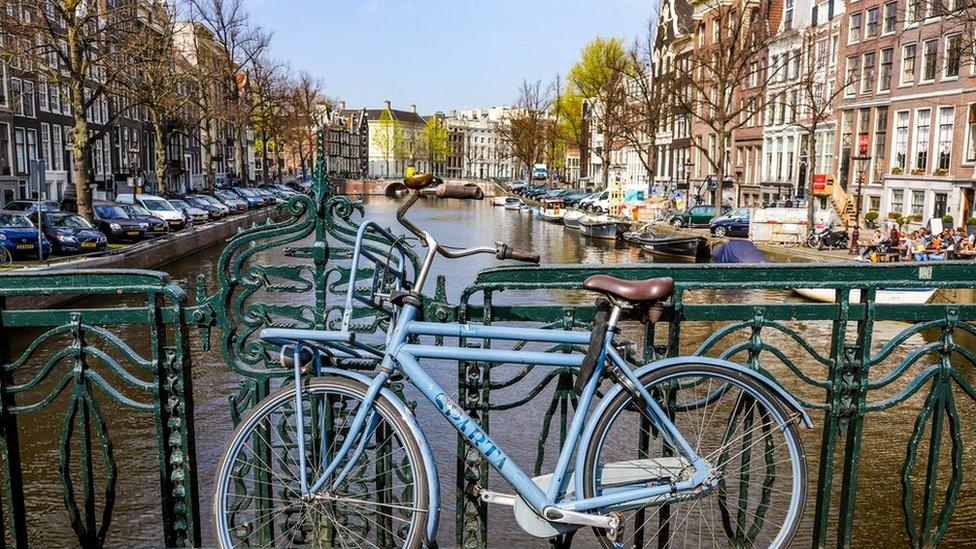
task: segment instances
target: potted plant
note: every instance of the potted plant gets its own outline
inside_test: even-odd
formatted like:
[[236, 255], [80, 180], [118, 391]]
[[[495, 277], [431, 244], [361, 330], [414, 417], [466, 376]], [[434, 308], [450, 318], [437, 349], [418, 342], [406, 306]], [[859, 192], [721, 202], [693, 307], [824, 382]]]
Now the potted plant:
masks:
[[942, 217], [942, 221], [944, 226], [950, 228], [954, 226], [954, 219], [952, 215], [948, 214], [947, 214]]
[[918, 214], [912, 214], [908, 216], [908, 221], [913, 222], [921, 222], [923, 218], [922, 215]]
[[925, 175], [927, 171], [923, 168], [916, 168], [911, 171], [912, 176], [913, 175], [917, 175], [915, 176], [921, 175]]
[[879, 217], [879, 213], [876, 211], [868, 211], [864, 216], [868, 228], [876, 228], [876, 222]]
[[948, 170], [944, 168], [937, 168], [933, 173], [933, 175], [943, 177], [948, 175]]
[[976, 216], [970, 216], [966, 221], [967, 230], [969, 234], [973, 234], [976, 229]]
[[892, 176], [893, 175], [901, 175], [904, 173], [904, 169], [900, 166], [896, 166], [891, 169]]

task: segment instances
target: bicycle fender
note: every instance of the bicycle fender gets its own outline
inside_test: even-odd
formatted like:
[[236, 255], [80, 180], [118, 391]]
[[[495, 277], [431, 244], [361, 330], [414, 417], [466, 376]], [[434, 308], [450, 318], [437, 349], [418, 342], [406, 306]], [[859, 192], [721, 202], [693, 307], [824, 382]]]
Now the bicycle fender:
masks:
[[[413, 413], [402, 400], [389, 389], [385, 387], [380, 390], [380, 395], [387, 399], [398, 411], [402, 419], [406, 422], [417, 442], [428, 473], [427, 484], [428, 484], [429, 502], [425, 547], [436, 547], [436, 537], [438, 529], [440, 505], [440, 489], [438, 473], [435, 461], [428, 442], [423, 432], [420, 428]], [[369, 386], [373, 379], [361, 373], [333, 368], [322, 368], [321, 375], [343, 377]]]
[[[807, 428], [813, 428], [813, 423], [803, 406], [794, 396], [772, 379], [756, 371], [739, 364], [730, 361], [708, 357], [690, 356], [678, 356], [659, 360], [640, 367], [633, 372], [638, 378], [654, 370], [676, 365], [685, 365], [704, 364], [722, 367], [750, 377], [768, 389], [785, 404], [800, 415], [803, 425]], [[588, 447], [596, 428], [596, 423], [617, 395], [624, 390], [623, 386], [616, 384], [600, 400], [599, 404], [588, 419], [581, 438], [581, 444], [577, 454], [575, 467], [577, 472], [582, 472]], [[575, 474], [575, 486], [576, 494], [583, 494], [583, 474]]]

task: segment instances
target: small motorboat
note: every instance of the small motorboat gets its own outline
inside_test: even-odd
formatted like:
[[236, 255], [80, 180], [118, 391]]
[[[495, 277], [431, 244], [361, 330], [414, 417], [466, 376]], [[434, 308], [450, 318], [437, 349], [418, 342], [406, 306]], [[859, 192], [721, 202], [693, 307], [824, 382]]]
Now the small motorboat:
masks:
[[533, 206], [524, 203], [519, 206], [519, 212], [522, 214], [529, 214], [530, 216], [534, 214], [536, 210]]
[[512, 197], [501, 195], [503, 196], [497, 196], [493, 198], [491, 202], [493, 206], [506, 206], [507, 200]]
[[519, 210], [522, 205], [521, 199], [514, 197], [505, 197], [505, 210]]
[[663, 256], [688, 260], [700, 263], [709, 262], [711, 251], [707, 239], [701, 236], [683, 237], [669, 237], [657, 235], [650, 231], [644, 231], [635, 237], [633, 233], [626, 233], [625, 239], [629, 237], [632, 243], [634, 238], [643, 251], [659, 256]]
[[565, 211], [565, 208], [562, 200], [557, 198], [547, 198], [542, 201], [539, 211], [539, 217], [546, 221], [557, 222], [562, 222]]
[[[937, 290], [929, 288], [907, 288], [887, 289], [881, 288], [876, 291], [875, 298], [875, 304], [888, 304], [907, 305], [924, 304], [931, 300]], [[797, 294], [808, 299], [825, 303], [835, 303], [836, 289], [832, 288], [796, 288], [792, 290]], [[850, 302], [856, 302], [860, 301], [860, 289], [851, 289], [850, 294]]]
[[758, 263], [769, 263], [771, 262], [756, 246], [753, 242], [746, 240], [731, 240], [719, 245], [713, 250], [711, 255], [713, 263], [727, 264]]
[[581, 230], [580, 220], [586, 215], [584, 213], [577, 210], [567, 210], [563, 216], [563, 222], [565, 227], [576, 230]]
[[630, 228], [631, 222], [624, 220], [617, 220], [605, 215], [593, 216], [587, 215], [580, 219], [580, 230], [583, 235], [591, 238], [607, 240], [616, 240], [619, 235], [621, 235]]

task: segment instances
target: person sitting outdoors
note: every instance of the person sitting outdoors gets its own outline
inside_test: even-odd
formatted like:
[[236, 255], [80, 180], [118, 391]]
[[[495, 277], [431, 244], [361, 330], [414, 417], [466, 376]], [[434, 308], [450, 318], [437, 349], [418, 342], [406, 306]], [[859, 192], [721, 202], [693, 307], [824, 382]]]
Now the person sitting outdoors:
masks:
[[860, 255], [861, 259], [866, 259], [873, 254], [879, 253], [882, 246], [886, 245], [887, 239], [883, 235], [880, 229], [875, 229], [872, 237], [868, 245], [864, 246], [861, 250]]

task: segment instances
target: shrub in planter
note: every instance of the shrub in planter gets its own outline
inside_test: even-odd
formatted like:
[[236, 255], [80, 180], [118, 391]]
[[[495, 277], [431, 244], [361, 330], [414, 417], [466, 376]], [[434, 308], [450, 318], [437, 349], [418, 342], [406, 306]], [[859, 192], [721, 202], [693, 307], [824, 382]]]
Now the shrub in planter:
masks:
[[868, 223], [872, 223], [876, 222], [879, 217], [879, 213], [876, 211], [870, 211], [865, 214], [865, 219]]
[[904, 169], [898, 166], [896, 166], [892, 168], [891, 173], [894, 175], [900, 175], [904, 173]]
[[970, 216], [966, 221], [966, 225], [969, 226], [976, 226], [976, 216]]
[[947, 176], [949, 172], [948, 171], [947, 169], [941, 168], [937, 168], [933, 173], [933, 175], [938, 176]]
[[917, 214], [913, 214], [908, 216], [908, 221], [913, 222], [921, 222], [923, 218], [922, 215]]
[[900, 225], [904, 222], [903, 217], [900, 213], [896, 212], [889, 212], [888, 215], [888, 219]]
[[942, 221], [944, 225], [948, 227], [952, 227], [954, 224], [954, 219], [952, 215], [947, 214], [942, 217]]

